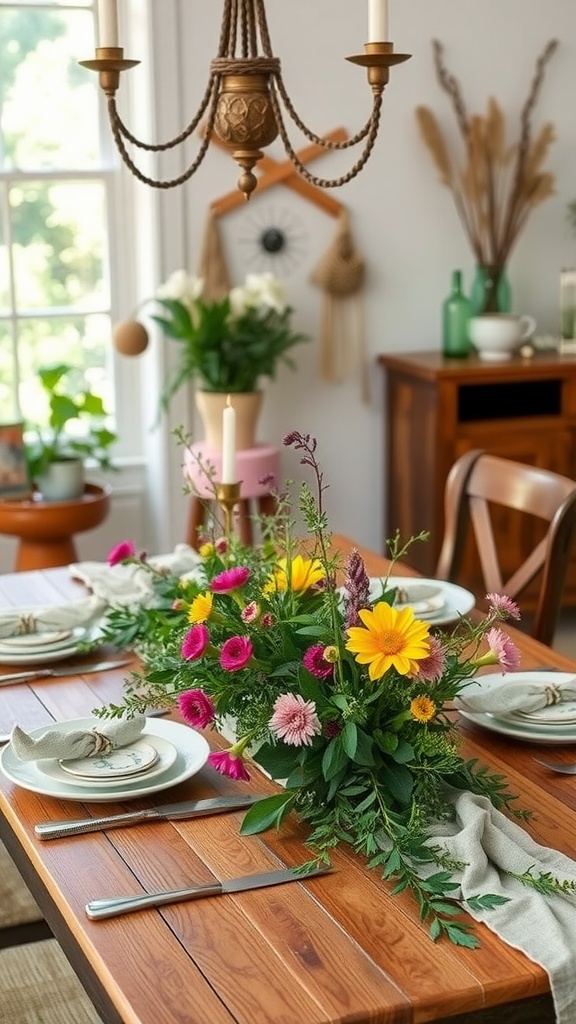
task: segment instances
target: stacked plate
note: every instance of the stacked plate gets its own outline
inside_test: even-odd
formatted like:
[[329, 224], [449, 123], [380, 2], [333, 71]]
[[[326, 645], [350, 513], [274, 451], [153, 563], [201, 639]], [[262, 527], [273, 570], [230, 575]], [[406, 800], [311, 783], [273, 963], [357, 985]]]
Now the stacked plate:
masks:
[[[495, 732], [528, 742], [543, 744], [569, 744], [576, 743], [576, 701], [566, 701], [529, 712], [517, 711], [513, 713], [496, 715], [488, 712], [470, 712], [459, 709], [460, 715], [476, 724]], [[511, 682], [523, 684], [532, 688], [536, 685], [544, 687], [565, 684], [575, 679], [573, 673], [534, 671], [522, 673], [492, 674], [481, 675], [467, 686], [474, 686], [474, 693], [488, 696], [499, 688], [508, 686]]]
[[80, 643], [87, 639], [87, 631], [83, 626], [75, 628], [25, 634], [4, 638], [0, 642], [0, 664], [31, 666], [45, 664], [69, 657], [76, 654]]
[[[70, 800], [107, 802], [141, 797], [175, 785], [197, 773], [207, 760], [210, 748], [204, 737], [187, 726], [176, 722], [151, 719], [146, 722], [140, 738], [133, 743], [103, 756], [70, 760], [45, 759], [23, 763], [16, 756], [9, 742], [0, 754], [0, 770], [15, 784], [37, 793]], [[100, 719], [81, 719], [44, 726], [29, 733], [34, 738], [38, 738], [48, 731], [63, 731], [90, 730], [103, 724]]]
[[472, 593], [457, 585], [444, 581], [411, 577], [390, 577], [386, 580], [382, 578], [370, 578], [370, 601], [377, 601], [385, 589], [396, 589], [394, 607], [399, 608], [412, 607], [416, 617], [435, 625], [445, 625], [457, 621], [459, 617], [467, 615], [475, 606], [475, 598]]

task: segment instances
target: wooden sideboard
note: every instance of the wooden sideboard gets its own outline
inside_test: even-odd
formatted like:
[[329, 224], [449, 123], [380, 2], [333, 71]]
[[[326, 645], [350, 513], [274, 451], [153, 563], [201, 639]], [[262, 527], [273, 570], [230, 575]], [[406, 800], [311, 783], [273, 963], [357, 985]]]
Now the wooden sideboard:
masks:
[[[404, 539], [423, 530], [430, 531], [430, 543], [414, 545], [410, 550], [409, 563], [427, 576], [434, 573], [443, 533], [443, 504], [445, 480], [453, 462], [465, 452], [478, 447], [500, 456], [554, 470], [571, 478], [576, 477], [576, 358], [552, 353], [540, 353], [525, 359], [518, 356], [500, 363], [482, 362], [475, 354], [463, 359], [449, 359], [432, 351], [382, 355], [378, 359], [385, 372], [386, 453], [385, 492], [385, 538], [391, 537], [397, 527]], [[503, 569], [516, 567], [545, 530], [539, 521], [521, 523], [517, 514], [494, 508], [504, 552]], [[460, 581], [481, 598], [484, 593], [480, 568], [473, 546], [469, 544]], [[567, 577], [565, 603], [576, 605], [576, 557]], [[529, 612], [533, 603], [527, 591], [522, 607]]]

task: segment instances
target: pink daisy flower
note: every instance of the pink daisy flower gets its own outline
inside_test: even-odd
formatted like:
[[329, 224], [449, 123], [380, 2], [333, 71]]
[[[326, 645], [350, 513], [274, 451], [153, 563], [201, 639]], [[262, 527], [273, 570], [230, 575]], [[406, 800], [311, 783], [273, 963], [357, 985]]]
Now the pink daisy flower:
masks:
[[248, 781], [250, 777], [243, 760], [241, 756], [237, 756], [229, 751], [211, 752], [208, 757], [208, 763], [221, 774], [237, 780]]
[[253, 646], [251, 641], [248, 637], [242, 636], [235, 636], [230, 638], [223, 644], [220, 655], [220, 664], [223, 669], [230, 672], [241, 670], [245, 667], [250, 660], [253, 654]]
[[316, 713], [316, 705], [313, 701], [306, 702], [301, 695], [289, 693], [280, 695], [276, 700], [274, 706], [274, 713], [268, 724], [271, 732], [288, 744], [297, 746], [306, 745], [311, 745], [313, 737], [321, 732], [321, 725]]
[[490, 613], [499, 618], [512, 618], [520, 621], [521, 615], [518, 604], [506, 595], [491, 593], [487, 593], [486, 598], [490, 606]]
[[441, 678], [445, 665], [445, 652], [441, 642], [437, 636], [429, 636], [429, 652], [428, 656], [417, 663], [417, 671], [411, 678], [420, 681], [432, 682]]
[[511, 639], [498, 628], [491, 628], [486, 635], [486, 639], [489, 645], [491, 653], [497, 658], [499, 664], [503, 671], [516, 671], [520, 663], [520, 653]]
[[177, 703], [180, 711], [185, 721], [194, 728], [204, 728], [213, 722], [215, 715], [215, 706], [213, 701], [203, 690], [198, 688], [184, 692], [178, 696]]
[[223, 555], [228, 551], [229, 547], [229, 540], [223, 536], [215, 540], [214, 545], [215, 552], [219, 555]]
[[250, 576], [250, 569], [246, 567], [236, 566], [225, 570], [213, 578], [210, 584], [210, 588], [213, 592], [220, 593], [226, 593], [240, 588], [245, 585]]
[[197, 660], [203, 656], [210, 639], [210, 635], [207, 626], [203, 623], [197, 623], [191, 627], [184, 638], [181, 648], [182, 657], [190, 661]]
[[324, 653], [325, 649], [323, 645], [313, 645], [307, 649], [303, 656], [303, 663], [306, 669], [313, 675], [318, 678], [325, 678], [333, 674], [333, 665], [328, 663], [324, 658]]
[[135, 544], [131, 541], [122, 541], [113, 548], [108, 555], [107, 562], [109, 566], [114, 566], [127, 559], [135, 556]]

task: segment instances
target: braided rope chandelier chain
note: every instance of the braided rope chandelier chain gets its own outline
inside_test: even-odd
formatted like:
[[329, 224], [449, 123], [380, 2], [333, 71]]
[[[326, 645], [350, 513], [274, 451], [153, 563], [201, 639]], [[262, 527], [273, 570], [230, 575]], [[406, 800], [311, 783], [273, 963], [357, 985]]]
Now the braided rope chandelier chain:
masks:
[[[99, 42], [94, 58], [80, 64], [98, 72], [101, 87], [108, 99], [108, 112], [113, 138], [124, 163], [139, 180], [148, 185], [164, 189], [175, 187], [189, 180], [202, 163], [214, 136], [224, 143], [241, 169], [238, 186], [248, 200], [258, 183], [254, 168], [264, 156], [263, 150], [279, 137], [297, 173], [316, 187], [328, 189], [346, 184], [363, 169], [373, 151], [380, 125], [383, 90], [388, 82], [390, 67], [409, 59], [409, 54], [395, 53], [393, 44], [385, 38], [387, 31], [387, 0], [369, 0], [369, 42], [364, 44], [364, 52], [346, 59], [365, 68], [373, 98], [370, 116], [362, 128], [344, 141], [330, 141], [308, 128], [296, 111], [282, 78], [280, 61], [273, 53], [266, 15], [266, 0], [224, 0], [217, 55], [211, 62], [208, 83], [198, 109], [187, 126], [172, 139], [163, 143], [151, 144], [138, 139], [120, 119], [115, 99], [122, 73], [139, 63], [126, 58], [118, 40], [117, 0], [98, 0]], [[320, 178], [311, 174], [297, 155], [288, 135], [279, 99], [292, 121], [309, 141], [327, 150], [346, 150], [364, 142], [362, 153], [347, 173], [332, 179]], [[166, 152], [187, 141], [199, 128], [202, 138], [198, 154], [184, 173], [162, 182], [141, 172], [127, 151], [126, 143], [150, 153]]]

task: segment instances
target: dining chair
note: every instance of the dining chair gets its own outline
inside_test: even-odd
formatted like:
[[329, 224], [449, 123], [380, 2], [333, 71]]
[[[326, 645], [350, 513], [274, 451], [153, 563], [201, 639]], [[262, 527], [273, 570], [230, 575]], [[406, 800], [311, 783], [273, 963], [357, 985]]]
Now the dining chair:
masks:
[[103, 1024], [55, 938], [42, 941], [0, 950], [0, 1020], [6, 1024], [88, 1024]]
[[[446, 481], [444, 505], [445, 519], [444, 534], [436, 570], [438, 578], [458, 583], [468, 538], [472, 532], [486, 593], [503, 593], [516, 600], [522, 613], [522, 595], [529, 583], [538, 577], [538, 589], [534, 614], [531, 618], [530, 634], [549, 646], [554, 638], [576, 526], [576, 482], [555, 472], [490, 454], [481, 449], [464, 453], [453, 465]], [[519, 542], [498, 534], [496, 506], [518, 511], [531, 520], [528, 530], [537, 519], [549, 523], [545, 535], [535, 539], [533, 549], [511, 573], [503, 573], [502, 565]]]

